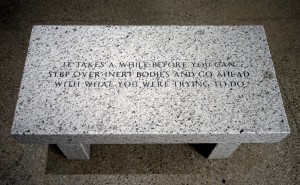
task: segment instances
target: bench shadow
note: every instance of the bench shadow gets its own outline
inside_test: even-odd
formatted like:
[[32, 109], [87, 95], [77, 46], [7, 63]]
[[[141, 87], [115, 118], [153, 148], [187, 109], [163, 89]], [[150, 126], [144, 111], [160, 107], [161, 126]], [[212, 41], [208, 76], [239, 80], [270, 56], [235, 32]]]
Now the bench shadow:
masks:
[[203, 157], [208, 158], [208, 157], [214, 148], [215, 148], [217, 144], [209, 144], [211, 143], [207, 144], [206, 143], [204, 144], [190, 144], [190, 146], [194, 148], [197, 152], [203, 156]]
[[206, 158], [214, 146], [213, 144], [148, 144], [124, 144], [108, 145], [102, 144], [104, 145], [91, 145], [91, 160], [67, 160], [56, 145], [49, 145], [45, 173], [48, 174], [188, 174], [199, 173], [199, 169], [205, 164], [210, 162]]

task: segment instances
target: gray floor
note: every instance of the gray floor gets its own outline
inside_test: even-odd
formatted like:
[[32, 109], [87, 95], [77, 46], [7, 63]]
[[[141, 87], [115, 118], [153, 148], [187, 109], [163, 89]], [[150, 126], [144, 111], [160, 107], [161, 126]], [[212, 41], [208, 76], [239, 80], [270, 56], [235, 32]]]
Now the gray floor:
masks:
[[[146, 1], [120, 0], [79, 1], [69, 0], [59, 1], [27, 0], [20, 1], [15, 0], [0, 2], [0, 132], [0, 184], [165, 184], [300, 184], [300, 149], [299, 145], [300, 125], [300, 1], [256, 0], [251, 1], [239, 0], [194, 0], [186, 1], [150, 0]], [[255, 24], [264, 25], [267, 36], [292, 133], [282, 142], [275, 144], [242, 144], [230, 159], [223, 160], [208, 160], [197, 153], [196, 149], [188, 145], [92, 145], [92, 159], [88, 161], [66, 161], [56, 146], [27, 145], [18, 143], [10, 137], [10, 131], [27, 50], [31, 27], [36, 24], [53, 24], [64, 25], [68, 24], [83, 25], [154, 25], [249, 25]]]

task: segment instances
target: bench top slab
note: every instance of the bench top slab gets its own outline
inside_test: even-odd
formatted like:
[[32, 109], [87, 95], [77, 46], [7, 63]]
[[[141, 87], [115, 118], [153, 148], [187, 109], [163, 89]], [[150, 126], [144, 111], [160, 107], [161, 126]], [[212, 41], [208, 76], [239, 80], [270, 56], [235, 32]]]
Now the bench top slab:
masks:
[[273, 65], [263, 26], [50, 26], [33, 26], [11, 134], [18, 136], [84, 135], [195, 135], [208, 134], [212, 135], [267, 134], [277, 134], [288, 135], [289, 129], [279, 87]]

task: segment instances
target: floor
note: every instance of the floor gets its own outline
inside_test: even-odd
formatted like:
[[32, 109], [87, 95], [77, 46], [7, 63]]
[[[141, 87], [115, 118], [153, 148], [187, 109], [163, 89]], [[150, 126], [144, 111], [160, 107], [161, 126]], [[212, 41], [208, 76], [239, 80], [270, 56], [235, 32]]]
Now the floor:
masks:
[[[2, 0], [0, 4], [0, 184], [71, 184], [196, 184], [300, 184], [300, 175], [300, 59], [300, 0], [190, 0], [147, 0], [98, 0], [54, 0], [50, 1], [40, 0]], [[31, 28], [35, 24], [78, 25], [263, 25], [265, 28], [274, 64], [291, 130], [291, 134], [280, 143], [272, 144], [242, 144], [230, 159], [218, 160], [208, 160], [198, 153], [195, 147], [188, 145], [92, 145], [92, 160], [84, 161], [67, 161], [60, 152], [56, 146], [34, 145], [20, 144], [10, 136], [10, 132], [29, 40]]]

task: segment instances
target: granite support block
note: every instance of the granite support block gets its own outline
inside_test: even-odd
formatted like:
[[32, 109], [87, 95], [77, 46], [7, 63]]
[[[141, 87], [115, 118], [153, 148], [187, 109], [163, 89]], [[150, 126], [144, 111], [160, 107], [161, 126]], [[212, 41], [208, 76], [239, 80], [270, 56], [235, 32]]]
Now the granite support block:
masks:
[[237, 149], [240, 144], [238, 143], [218, 143], [212, 151], [208, 157], [208, 159], [220, 159], [227, 158]]
[[89, 159], [90, 157], [90, 145], [88, 144], [57, 144], [57, 145], [66, 157], [67, 159], [80, 160]]

